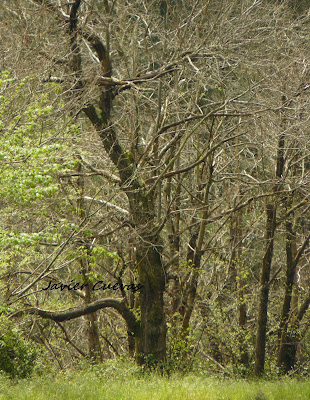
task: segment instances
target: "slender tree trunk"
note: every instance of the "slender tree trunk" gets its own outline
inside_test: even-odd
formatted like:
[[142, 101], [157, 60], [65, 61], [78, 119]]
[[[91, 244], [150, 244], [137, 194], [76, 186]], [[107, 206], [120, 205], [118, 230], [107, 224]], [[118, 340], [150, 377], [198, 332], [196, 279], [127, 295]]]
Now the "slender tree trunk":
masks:
[[[244, 296], [244, 288], [246, 284], [246, 280], [244, 277], [244, 268], [242, 260], [242, 250], [243, 252], [242, 243], [242, 220], [243, 212], [241, 208], [235, 212], [231, 217], [231, 221], [232, 251], [231, 256], [232, 276], [233, 276], [238, 295], [238, 313], [239, 335], [238, 334], [240, 357], [240, 363], [247, 367], [249, 363], [249, 357], [247, 345], [245, 339], [245, 329], [247, 321], [247, 311], [246, 302]], [[236, 172], [240, 173], [239, 153], [236, 158]], [[238, 194], [237, 199], [241, 197], [240, 181], [237, 182]], [[239, 144], [239, 138], [236, 138], [236, 143]]]
[[[295, 250], [295, 238], [290, 221], [287, 225], [288, 236], [287, 241], [287, 257], [288, 261], [287, 270], [287, 277], [284, 302], [282, 311], [280, 327], [281, 328], [281, 334], [278, 358], [278, 365], [286, 374], [295, 365], [297, 346], [301, 338], [301, 335], [299, 329], [300, 322], [304, 316], [310, 304], [310, 296], [308, 296], [300, 308], [296, 316], [292, 315], [292, 321], [290, 329], [288, 328], [290, 308], [291, 308], [292, 290], [296, 271], [296, 267], [310, 240], [310, 235], [307, 236], [297, 253]], [[293, 259], [293, 257], [296, 252], [296, 256]]]
[[[294, 316], [291, 324], [291, 328], [286, 330], [285, 336], [283, 338], [282, 350], [281, 358], [282, 363], [279, 365], [282, 369], [283, 373], [288, 373], [294, 366], [296, 362], [296, 358], [298, 346], [303, 336], [305, 335], [306, 331], [302, 334], [300, 331], [300, 323], [304, 316], [310, 305], [310, 294], [302, 304], [296, 316]], [[280, 351], [279, 353], [279, 359], [280, 357]], [[282, 335], [281, 338], [282, 341]]]
[[102, 359], [102, 354], [99, 336], [99, 332], [97, 323], [97, 317], [96, 313], [92, 313], [88, 315], [87, 316], [88, 325], [87, 329], [88, 333], [89, 355], [90, 359], [97, 361], [101, 361]]
[[244, 296], [244, 287], [246, 284], [245, 279], [243, 275], [242, 252], [242, 210], [239, 210], [232, 216], [233, 220], [233, 226], [232, 230], [233, 240], [233, 246], [231, 263], [235, 272], [236, 278], [236, 284], [238, 296], [238, 314], [239, 336], [240, 361], [243, 365], [247, 366], [249, 363], [249, 356], [247, 346], [244, 339], [245, 335], [245, 329], [247, 321], [247, 311], [246, 302]]
[[[132, 276], [134, 271], [136, 267], [136, 253], [134, 249], [134, 243], [132, 239], [133, 238], [129, 238], [128, 243], [129, 258], [128, 267], [130, 271], [130, 276]], [[133, 310], [133, 309], [137, 310], [139, 306], [138, 295], [138, 293], [135, 293], [131, 291], [128, 294], [128, 304], [129, 308]], [[130, 331], [128, 329], [127, 333], [128, 337], [128, 348], [130, 358], [135, 356], [135, 338], [134, 334]], [[134, 284], [133, 280], [132, 278], [130, 284]]]
[[191, 265], [193, 270], [191, 273], [187, 290], [186, 307], [182, 323], [182, 336], [185, 337], [188, 333], [190, 319], [194, 308], [198, 282], [199, 274], [198, 270], [199, 272], [201, 257], [201, 253], [195, 253], [194, 259]]
[[[273, 254], [274, 236], [276, 228], [276, 202], [266, 204], [266, 212], [267, 216], [265, 237], [266, 245], [265, 254], [263, 258], [262, 265], [260, 283], [260, 295], [258, 315], [255, 354], [254, 376], [259, 376], [264, 372], [265, 360], [266, 338], [269, 291], [270, 276]], [[278, 181], [274, 186], [273, 190], [276, 192], [282, 187], [280, 181], [283, 175], [285, 161], [284, 157], [285, 143], [285, 136], [286, 118], [283, 116], [281, 123], [281, 127], [284, 131], [280, 133], [277, 149], [276, 166], [275, 177]], [[286, 97], [282, 95], [282, 104], [284, 105], [286, 101]]]
[[267, 214], [266, 231], [266, 249], [262, 264], [262, 268], [260, 282], [261, 287], [260, 290], [260, 298], [258, 314], [257, 328], [256, 341], [254, 375], [259, 376], [263, 373], [264, 369], [265, 359], [266, 337], [268, 304], [269, 290], [269, 285], [271, 266], [273, 254], [273, 249], [274, 235], [276, 223], [276, 208], [274, 204], [267, 204], [266, 209]]
[[[88, 348], [89, 358], [95, 361], [99, 361], [102, 360], [102, 354], [100, 342], [100, 337], [99, 333], [97, 317], [97, 313], [95, 312], [86, 315], [87, 326], [88, 344]], [[83, 258], [80, 261], [81, 265], [81, 269], [84, 282], [90, 284], [85, 287], [85, 297], [84, 301], [86, 306], [92, 302], [92, 294], [90, 288], [91, 286], [88, 277], [89, 268], [88, 267], [87, 259]]]
[[292, 345], [291, 341], [289, 337], [288, 330], [289, 318], [291, 307], [292, 294], [296, 271], [296, 264], [294, 261], [297, 252], [296, 249], [296, 236], [293, 230], [293, 226], [292, 221], [287, 221], [286, 226], [287, 235], [286, 242], [287, 265], [286, 276], [285, 292], [281, 315], [280, 326], [280, 339], [278, 359], [278, 367], [282, 369], [285, 374], [290, 370], [292, 363], [292, 355], [290, 350]]
[[[100, 337], [97, 322], [98, 324], [96, 312], [88, 314], [86, 317], [87, 324], [88, 348], [89, 358], [95, 361], [102, 361], [102, 354], [100, 342]], [[88, 275], [90, 271], [88, 261], [88, 257], [91, 255], [90, 248], [87, 244], [85, 247], [85, 255], [80, 258], [81, 273], [83, 277], [84, 282], [89, 284], [85, 288], [85, 296], [84, 301], [86, 306], [90, 304], [93, 299], [93, 295], [90, 289], [90, 283]], [[80, 220], [86, 218], [86, 211], [84, 201], [84, 177], [80, 175], [77, 180], [77, 184], [79, 191], [79, 196], [77, 200], [77, 215]], [[81, 163], [78, 163], [77, 170], [78, 172], [82, 172], [82, 167]]]
[[194, 308], [196, 296], [199, 275], [199, 271], [201, 262], [201, 258], [203, 253], [202, 248], [204, 240], [205, 232], [207, 224], [207, 219], [209, 215], [209, 209], [208, 205], [209, 199], [209, 195], [212, 182], [213, 166], [213, 155], [209, 157], [208, 179], [205, 186], [204, 196], [203, 201], [205, 209], [202, 215], [202, 218], [199, 226], [199, 230], [195, 232], [192, 236], [189, 249], [188, 256], [188, 262], [191, 263], [192, 270], [188, 284], [186, 290], [185, 312], [183, 317], [182, 328], [182, 336], [186, 336], [189, 326], [190, 319]]

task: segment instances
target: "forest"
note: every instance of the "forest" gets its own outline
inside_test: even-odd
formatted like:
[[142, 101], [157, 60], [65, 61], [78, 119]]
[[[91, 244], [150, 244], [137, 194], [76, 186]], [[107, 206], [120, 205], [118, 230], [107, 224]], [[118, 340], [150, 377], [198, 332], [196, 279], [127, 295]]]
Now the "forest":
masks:
[[[0, 0], [0, 377], [0, 391], [9, 382], [31, 377], [74, 373], [82, 368], [86, 376], [91, 371], [104, 377], [121, 368], [119, 379], [130, 374], [155, 374], [159, 387], [166, 387], [159, 377], [201, 375], [218, 379], [292, 379], [309, 378], [310, 346], [310, 217], [310, 0]], [[263, 391], [253, 397], [229, 394], [223, 397], [179, 397], [203, 399], [286, 399], [285, 394], [268, 397]], [[310, 385], [300, 398], [289, 388], [293, 399], [310, 399]], [[144, 397], [116, 395], [115, 399], [149, 398], [150, 393]], [[72, 399], [55, 394], [45, 398]], [[44, 397], [4, 397], [40, 399]]]

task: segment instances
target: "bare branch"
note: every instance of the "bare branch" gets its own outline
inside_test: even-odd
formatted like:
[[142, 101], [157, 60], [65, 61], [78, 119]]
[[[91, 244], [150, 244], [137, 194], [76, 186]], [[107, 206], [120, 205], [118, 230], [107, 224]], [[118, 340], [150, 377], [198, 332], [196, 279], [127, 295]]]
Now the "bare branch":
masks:
[[56, 322], [61, 322], [66, 321], [77, 318], [81, 316], [89, 314], [105, 308], [112, 308], [118, 311], [121, 316], [123, 317], [127, 324], [130, 331], [131, 332], [135, 333], [137, 329], [137, 322], [136, 318], [134, 314], [124, 303], [123, 299], [110, 298], [106, 298], [88, 304], [79, 308], [72, 309], [68, 311], [51, 311], [39, 309], [34, 307], [27, 309], [19, 311], [12, 316], [16, 316], [26, 313], [29, 314], [38, 315], [43, 318], [50, 319]]
[[83, 199], [93, 202], [96, 202], [105, 205], [110, 208], [112, 208], [121, 213], [127, 216], [129, 215], [129, 212], [126, 210], [111, 203], [103, 200], [97, 199], [92, 198], [87, 196], [84, 196]]

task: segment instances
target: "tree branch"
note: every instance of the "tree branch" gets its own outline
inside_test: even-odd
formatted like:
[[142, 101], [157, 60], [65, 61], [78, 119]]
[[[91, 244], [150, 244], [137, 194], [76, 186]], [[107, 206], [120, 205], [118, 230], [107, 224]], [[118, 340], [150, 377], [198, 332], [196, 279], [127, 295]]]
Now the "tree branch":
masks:
[[107, 171], [103, 170], [99, 170], [94, 167], [80, 155], [78, 155], [78, 158], [95, 173], [101, 174], [103, 176], [110, 180], [114, 183], [116, 183], [120, 184], [121, 182], [120, 178], [117, 176]]
[[81, 316], [89, 314], [105, 308], [112, 308], [118, 311], [118, 312], [123, 318], [127, 322], [128, 330], [133, 333], [136, 333], [138, 328], [138, 323], [136, 318], [134, 314], [124, 303], [123, 299], [109, 298], [98, 300], [93, 302], [79, 308], [71, 309], [68, 311], [50, 311], [41, 309], [34, 307], [25, 310], [21, 310], [13, 315], [16, 316], [26, 313], [40, 316], [46, 319], [50, 319], [56, 322], [61, 322], [66, 321], [77, 318]]
[[203, 162], [207, 157], [211, 154], [219, 147], [226, 142], [227, 142], [236, 138], [237, 137], [241, 136], [243, 134], [239, 134], [223, 140], [216, 145], [214, 146], [210, 149], [202, 156], [197, 160], [191, 164], [183, 168], [165, 173], [165, 174], [148, 178], [145, 183], [150, 183], [154, 181], [155, 180], [163, 179], [169, 177], [180, 174], [181, 173], [187, 172]]
[[100, 62], [102, 70], [103, 76], [106, 77], [111, 78], [112, 71], [112, 67], [110, 61], [109, 55], [105, 46], [102, 42], [101, 38], [90, 30], [89, 28], [85, 27], [78, 29], [78, 33], [88, 42], [95, 52]]
[[92, 198], [88, 196], [84, 196], [83, 199], [88, 201], [95, 202], [105, 205], [110, 208], [114, 209], [119, 212], [123, 214], [124, 215], [128, 216], [129, 214], [130, 213], [126, 210], [118, 206], [104, 200], [103, 200]]
[[305, 300], [301, 306], [297, 315], [297, 320], [300, 322], [303, 318], [310, 305], [310, 295], [308, 295], [308, 296]]

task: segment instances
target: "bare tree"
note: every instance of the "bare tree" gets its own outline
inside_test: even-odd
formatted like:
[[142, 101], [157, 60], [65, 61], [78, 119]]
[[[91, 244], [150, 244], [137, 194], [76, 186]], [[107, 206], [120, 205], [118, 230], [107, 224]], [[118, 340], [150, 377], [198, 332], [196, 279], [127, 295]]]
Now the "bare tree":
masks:
[[[35, 242], [42, 254], [31, 255], [33, 263], [25, 281], [19, 271], [7, 296], [8, 301], [20, 300], [31, 315], [61, 322], [87, 315], [89, 327], [88, 345], [90, 355], [100, 352], [104, 344], [114, 355], [122, 350], [124, 336], [128, 340], [130, 353], [141, 363], [165, 360], [167, 343], [167, 320], [183, 341], [191, 329], [211, 320], [215, 332], [205, 331], [211, 343], [210, 357], [219, 363], [229, 360], [249, 366], [253, 351], [248, 346], [257, 327], [255, 374], [260, 375], [264, 369], [265, 354], [269, 347], [267, 311], [274, 308], [273, 286], [278, 278], [282, 280], [283, 249], [286, 248], [287, 285], [282, 312], [280, 351], [282, 355], [291, 308], [290, 300], [297, 268], [307, 244], [307, 232], [302, 232], [292, 219], [304, 218], [307, 207], [309, 141], [307, 137], [308, 65], [305, 54], [308, 15], [295, 21], [287, 4], [256, 1], [201, 1], [189, 2], [83, 1], [30, 0], [1, 3], [1, 12], [10, 23], [0, 26], [9, 52], [3, 48], [2, 68], [14, 70], [16, 78], [31, 75], [32, 90], [44, 93], [56, 104], [61, 104], [54, 113], [56, 126], [60, 133], [50, 140], [57, 141], [62, 131], [59, 121], [64, 117], [77, 125], [69, 134], [79, 136], [66, 152], [78, 162], [64, 167], [57, 174], [59, 193], [49, 205], [48, 226], [56, 226], [61, 239], [58, 243]], [[69, 311], [47, 311], [50, 305], [40, 290], [40, 282], [65, 280], [67, 272], [80, 276], [90, 284], [95, 279], [114, 279], [120, 285], [126, 280], [143, 285], [139, 293], [121, 292], [121, 298], [107, 298], [86, 288], [76, 292], [73, 298], [83, 302]], [[23, 220], [14, 226], [29, 233], [42, 230], [43, 222]], [[126, 333], [117, 336], [110, 319], [114, 310], [126, 323], [119, 329]], [[100, 332], [108, 326], [118, 344], [106, 337], [100, 344]], [[257, 322], [254, 317], [258, 294], [259, 301]], [[304, 315], [308, 306], [302, 306], [298, 315]], [[301, 302], [307, 305], [307, 297], [303, 293]], [[229, 335], [237, 338], [236, 347]], [[283, 245], [284, 235], [288, 241], [287, 247]]]

